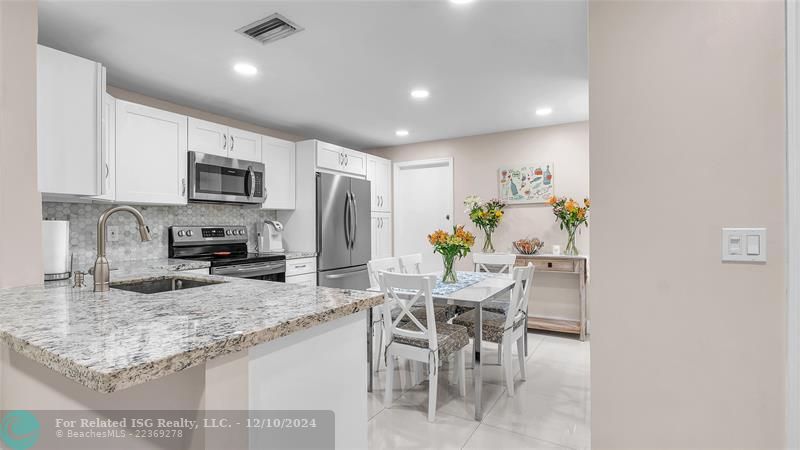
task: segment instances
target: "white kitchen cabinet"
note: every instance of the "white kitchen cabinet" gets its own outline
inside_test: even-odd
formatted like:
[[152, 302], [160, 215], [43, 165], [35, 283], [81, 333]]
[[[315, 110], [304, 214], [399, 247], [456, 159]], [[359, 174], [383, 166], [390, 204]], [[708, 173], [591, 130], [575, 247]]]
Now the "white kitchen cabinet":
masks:
[[392, 204], [391, 193], [392, 185], [391, 181], [392, 177], [392, 163], [390, 160], [369, 155], [366, 156], [367, 165], [366, 177], [371, 182], [371, 189], [372, 203], [371, 210], [381, 212], [392, 212]]
[[187, 203], [187, 130], [188, 120], [185, 116], [117, 99], [116, 107], [116, 200], [121, 202], [182, 205]]
[[193, 151], [226, 157], [228, 156], [227, 141], [228, 127], [223, 125], [190, 117], [188, 119], [188, 138], [187, 143], [189, 151]]
[[40, 192], [47, 194], [60, 194], [76, 196], [95, 196], [103, 194], [102, 171], [102, 103], [105, 90], [105, 71], [100, 63], [39, 45], [37, 55], [37, 127], [38, 183]]
[[262, 136], [256, 133], [251, 132], [234, 128], [228, 128], [228, 135], [229, 142], [228, 149], [228, 157], [238, 159], [253, 161], [260, 161], [262, 154]]
[[295, 209], [296, 172], [295, 167], [295, 143], [288, 141], [267, 136], [261, 136], [262, 141], [260, 161], [265, 164], [265, 200], [261, 209], [280, 210], [290, 210]]
[[362, 176], [366, 176], [366, 154], [336, 145], [316, 140], [310, 141], [303, 141], [303, 143], [313, 146], [316, 152], [316, 164], [317, 168], [353, 175]]
[[291, 259], [286, 261], [286, 276], [289, 277], [312, 273], [316, 273], [316, 257], [310, 257], [308, 258], [303, 258]]
[[308, 274], [298, 275], [292, 276], [288, 276], [285, 278], [285, 282], [291, 284], [295, 284], [312, 287], [317, 286], [317, 273], [310, 273]]
[[372, 259], [384, 258], [393, 256], [392, 241], [392, 215], [388, 213], [373, 213], [371, 219], [371, 240], [372, 244], [371, 253]]
[[188, 136], [187, 140], [188, 150], [209, 154], [252, 161], [259, 161], [261, 157], [261, 136], [258, 134], [199, 119], [189, 117], [188, 122]]
[[115, 159], [116, 153], [116, 99], [108, 93], [104, 93], [102, 103], [101, 130], [102, 141], [101, 152], [101, 194], [93, 199], [108, 202], [112, 202], [116, 200], [115, 190], [116, 182], [116, 163]]

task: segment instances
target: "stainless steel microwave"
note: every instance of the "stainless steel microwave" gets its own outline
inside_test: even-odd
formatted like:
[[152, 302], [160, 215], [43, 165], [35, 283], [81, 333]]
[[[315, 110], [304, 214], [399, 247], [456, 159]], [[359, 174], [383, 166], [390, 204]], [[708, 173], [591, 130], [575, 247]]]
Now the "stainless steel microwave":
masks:
[[214, 155], [189, 151], [188, 155], [189, 189], [188, 200], [195, 202], [210, 202], [252, 204], [258, 204], [263, 203], [265, 196], [265, 165], [259, 162], [235, 159]]

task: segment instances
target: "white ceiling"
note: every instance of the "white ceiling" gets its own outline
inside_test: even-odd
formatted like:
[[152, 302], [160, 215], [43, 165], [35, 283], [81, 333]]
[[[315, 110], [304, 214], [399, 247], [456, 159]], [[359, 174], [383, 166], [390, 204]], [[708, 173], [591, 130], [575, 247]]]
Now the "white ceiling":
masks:
[[[40, 1], [39, 25], [40, 43], [104, 63], [111, 85], [226, 116], [356, 148], [368, 148], [588, 120], [588, 92], [585, 1], [500, 1], [478, 0], [465, 6], [444, 1], [371, 1], [273, 2], [193, 1], [102, 2]], [[233, 32], [239, 28], [277, 11], [306, 29], [300, 33], [265, 46]], [[247, 61], [259, 68], [259, 75], [248, 79], [232, 71], [233, 63]], [[426, 101], [411, 100], [409, 90], [425, 86], [432, 94]], [[533, 111], [545, 105], [554, 108], [551, 116], [537, 117]], [[395, 129], [409, 129], [408, 137], [396, 137]]]

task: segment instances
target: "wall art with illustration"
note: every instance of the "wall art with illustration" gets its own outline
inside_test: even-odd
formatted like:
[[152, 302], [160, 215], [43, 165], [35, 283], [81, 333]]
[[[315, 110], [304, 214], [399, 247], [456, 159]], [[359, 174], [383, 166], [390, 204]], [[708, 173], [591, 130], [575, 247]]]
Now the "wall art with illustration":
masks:
[[513, 167], [503, 167], [498, 170], [499, 188], [499, 200], [510, 204], [543, 203], [547, 202], [554, 192], [553, 188], [554, 180], [554, 171], [552, 162], [541, 164], [531, 164]]

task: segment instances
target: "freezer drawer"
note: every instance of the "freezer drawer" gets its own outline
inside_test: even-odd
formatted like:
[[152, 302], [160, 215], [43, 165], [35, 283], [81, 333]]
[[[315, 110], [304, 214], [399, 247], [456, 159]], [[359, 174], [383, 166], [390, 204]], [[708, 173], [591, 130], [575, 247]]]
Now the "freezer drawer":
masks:
[[348, 268], [321, 272], [318, 273], [318, 286], [346, 289], [351, 289], [362, 290], [367, 289], [370, 285], [369, 278], [366, 265]]

